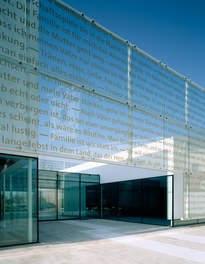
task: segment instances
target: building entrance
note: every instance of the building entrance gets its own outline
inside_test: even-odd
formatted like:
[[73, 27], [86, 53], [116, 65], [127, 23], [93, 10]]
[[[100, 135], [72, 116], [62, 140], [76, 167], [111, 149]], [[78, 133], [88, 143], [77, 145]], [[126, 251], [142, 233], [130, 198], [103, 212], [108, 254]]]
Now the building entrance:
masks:
[[50, 220], [83, 219], [90, 218], [100, 218], [124, 221], [164, 225], [171, 225], [173, 218], [173, 181], [173, 176], [165, 176], [142, 179], [124, 181], [104, 184], [100, 184], [100, 175], [73, 173], [68, 173], [52, 171], [47, 171], [39, 170], [39, 221]]

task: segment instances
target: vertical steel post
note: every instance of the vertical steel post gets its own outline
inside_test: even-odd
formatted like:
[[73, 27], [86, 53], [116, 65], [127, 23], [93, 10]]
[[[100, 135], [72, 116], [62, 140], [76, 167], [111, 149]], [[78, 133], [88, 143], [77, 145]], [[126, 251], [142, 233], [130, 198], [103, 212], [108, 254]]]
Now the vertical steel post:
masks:
[[189, 104], [188, 106], [189, 100], [189, 86], [188, 81], [185, 81], [185, 125], [186, 133], [185, 152], [185, 163], [184, 182], [184, 215], [185, 219], [188, 219], [190, 216], [190, 177], [189, 172], [190, 174], [189, 167], [189, 120], [188, 116], [189, 112]]
[[32, 190], [32, 159], [29, 158], [28, 161], [28, 242], [32, 242], [33, 233], [32, 228], [33, 230], [33, 224], [32, 207], [33, 207], [32, 194], [33, 193]]
[[129, 138], [128, 139], [129, 143], [128, 150], [128, 163], [129, 161], [132, 165], [132, 150], [133, 146], [132, 137], [132, 104], [131, 106], [132, 100], [132, 93], [131, 76], [131, 48], [129, 44], [128, 45], [128, 65], [127, 69], [128, 91], [128, 119], [129, 127], [128, 134]]

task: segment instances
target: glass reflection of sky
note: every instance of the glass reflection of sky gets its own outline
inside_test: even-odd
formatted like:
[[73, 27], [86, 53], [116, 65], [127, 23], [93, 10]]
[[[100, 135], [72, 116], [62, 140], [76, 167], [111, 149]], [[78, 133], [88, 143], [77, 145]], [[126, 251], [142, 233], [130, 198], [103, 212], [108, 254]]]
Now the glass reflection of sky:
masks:
[[[38, 126], [38, 135], [32, 141], [38, 140], [40, 144], [47, 144], [47, 151], [54, 153], [59, 152], [63, 155], [83, 157], [91, 159], [104, 159], [114, 162], [129, 162], [137, 164], [136, 160], [146, 159], [151, 165], [149, 155], [156, 161], [154, 167], [165, 167], [174, 152], [175, 164], [185, 158], [190, 153], [194, 158], [194, 153], [202, 153], [201, 148], [204, 143], [202, 139], [205, 126], [204, 112], [205, 108], [205, 91], [197, 87], [168, 68], [98, 25], [93, 21], [57, 1], [41, 2], [39, 9], [30, 4], [33, 21], [35, 20], [36, 29], [29, 31], [33, 34], [39, 30], [38, 34], [39, 43], [32, 46], [30, 41], [27, 55], [36, 57], [38, 72], [24, 74], [30, 90], [34, 97], [41, 96], [39, 101], [31, 100], [32, 105], [39, 108], [38, 116], [35, 113], [35, 119]], [[7, 112], [13, 113], [14, 109], [10, 107]], [[22, 53], [17, 46], [16, 54]], [[8, 81], [4, 79], [4, 84], [8, 86]], [[33, 66], [28, 60], [28, 66]], [[33, 86], [38, 84], [38, 90]], [[21, 89], [19, 84], [16, 90]], [[18, 15], [23, 15], [21, 10]], [[43, 151], [39, 146], [38, 151]], [[191, 144], [189, 150], [187, 144]], [[156, 153], [152, 152], [156, 147]], [[143, 158], [138, 156], [142, 153]], [[171, 141], [173, 145], [170, 149]], [[160, 164], [156, 165], [158, 160]]]
[[[120, 155], [125, 162], [128, 158], [128, 152], [133, 155], [133, 162], [137, 163], [134, 155], [141, 159], [137, 153], [145, 152], [144, 159], [149, 156], [148, 148], [152, 155], [152, 159], [156, 160], [154, 168], [159, 161], [159, 167], [164, 167], [163, 163], [168, 163], [167, 153], [174, 153], [170, 148], [171, 140], [175, 150], [175, 160], [185, 155], [187, 150], [185, 146], [189, 128], [188, 123], [201, 128], [204, 123], [201, 103], [205, 93], [197, 94], [195, 86], [188, 85], [188, 99], [184, 80], [157, 61], [132, 47], [111, 33], [100, 27], [94, 22], [64, 5], [51, 1], [46, 8], [43, 3], [39, 11], [39, 24], [41, 29], [39, 33], [39, 60], [45, 62], [47, 66], [39, 69], [42, 73], [40, 81], [41, 96], [46, 98], [46, 103], [41, 103], [41, 107], [49, 112], [49, 122], [47, 115], [41, 115], [40, 140], [48, 143], [51, 152], [61, 149], [65, 149], [64, 154], [84, 156], [88, 158], [113, 160], [113, 155]], [[154, 147], [158, 148], [154, 156], [153, 151]], [[50, 73], [53, 77], [46, 77]], [[130, 152], [129, 147], [134, 149]], [[189, 108], [189, 115], [186, 114]], [[48, 13], [48, 9], [53, 11]]]
[[[46, 8], [41, 8], [39, 11], [40, 15], [39, 23], [43, 29], [40, 33], [39, 55], [40, 59], [46, 61], [48, 66], [47, 69], [41, 69], [61, 78], [64, 78], [77, 84], [84, 85], [96, 90], [104, 94], [111, 95], [114, 97], [127, 100], [127, 47], [120, 41], [95, 25], [80, 15], [67, 8], [56, 7], [55, 2], [49, 3], [47, 8], [55, 11], [58, 16], [54, 16], [52, 12], [48, 13]], [[64, 23], [64, 19], [59, 19], [60, 16], [66, 19]]]
[[196, 89], [195, 86], [190, 84], [189, 87], [189, 95], [188, 93], [189, 99], [189, 120], [190, 126], [196, 127], [196, 128], [200, 130], [204, 130], [205, 128], [205, 120], [204, 116], [205, 110], [205, 90], [200, 89]]

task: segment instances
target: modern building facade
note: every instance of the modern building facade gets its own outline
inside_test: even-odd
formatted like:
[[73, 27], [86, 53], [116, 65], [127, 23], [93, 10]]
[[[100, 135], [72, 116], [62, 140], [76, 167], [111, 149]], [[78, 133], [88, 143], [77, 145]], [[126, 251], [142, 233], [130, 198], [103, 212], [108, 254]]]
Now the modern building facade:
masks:
[[0, 150], [1, 200], [0, 237], [1, 245], [38, 242], [38, 221], [91, 217], [103, 217], [131, 221], [166, 223], [173, 225], [204, 222], [205, 216], [205, 90], [141, 50], [70, 7], [61, 1], [54, 0], [44, 1], [3, 1], [0, 8], [1, 27], [0, 38], [0, 78]]

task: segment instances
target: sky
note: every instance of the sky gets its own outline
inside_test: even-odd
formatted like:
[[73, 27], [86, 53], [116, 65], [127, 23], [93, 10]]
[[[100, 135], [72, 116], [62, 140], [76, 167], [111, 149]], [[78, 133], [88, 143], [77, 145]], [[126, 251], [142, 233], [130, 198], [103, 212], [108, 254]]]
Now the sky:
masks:
[[83, 13], [90, 18], [94, 19], [98, 23], [131, 43], [150, 55], [166, 64], [171, 68], [190, 79], [195, 83], [205, 88], [205, 0], [117, 0], [63, 0], [75, 9]]

